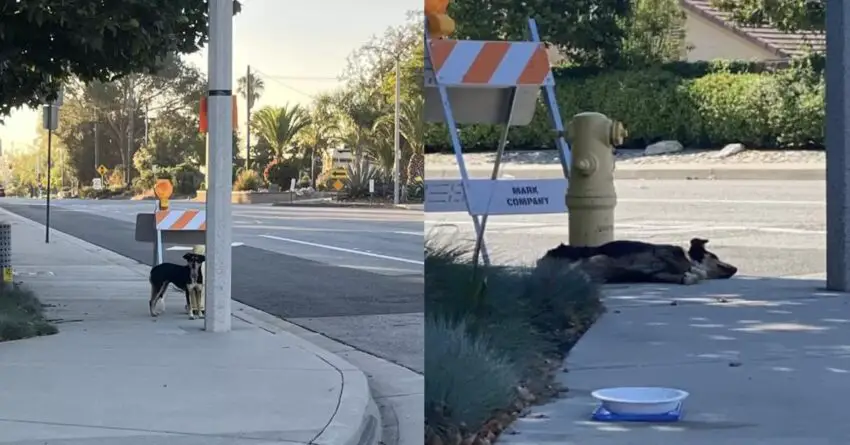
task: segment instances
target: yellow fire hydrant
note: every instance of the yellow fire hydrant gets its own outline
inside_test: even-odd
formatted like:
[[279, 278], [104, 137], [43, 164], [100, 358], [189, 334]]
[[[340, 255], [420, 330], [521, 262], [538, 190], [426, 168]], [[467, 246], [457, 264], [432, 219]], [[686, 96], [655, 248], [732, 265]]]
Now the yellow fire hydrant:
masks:
[[614, 211], [617, 201], [614, 179], [614, 170], [615, 164], [614, 147], [621, 144], [626, 135], [622, 124], [602, 114], [593, 112], [576, 114], [567, 126], [572, 142], [572, 161], [569, 186], [566, 196], [566, 203], [569, 213], [569, 244], [576, 246], [597, 246], [614, 240]]

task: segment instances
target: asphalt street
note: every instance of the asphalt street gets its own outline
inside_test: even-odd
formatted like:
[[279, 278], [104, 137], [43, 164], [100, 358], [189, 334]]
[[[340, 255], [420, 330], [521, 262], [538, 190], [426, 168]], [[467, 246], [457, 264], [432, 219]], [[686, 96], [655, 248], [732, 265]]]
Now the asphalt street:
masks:
[[[741, 275], [760, 276], [817, 276], [825, 272], [825, 190], [823, 181], [735, 181], [621, 180], [616, 183], [618, 198], [616, 210], [615, 238], [630, 239], [686, 245], [693, 236], [710, 239], [709, 248], [722, 258], [738, 266]], [[488, 223], [486, 240], [494, 262], [512, 264], [530, 264], [559, 243], [568, 241], [568, 215], [563, 215], [492, 216]], [[473, 241], [474, 235], [470, 218], [463, 214], [431, 214], [426, 215], [426, 237], [441, 242]]]
[[[262, 205], [233, 205], [233, 299], [283, 318], [365, 351], [420, 372], [423, 367], [423, 287], [422, 270], [423, 218], [421, 212], [391, 209], [356, 209], [281, 207]], [[134, 241], [135, 214], [153, 211], [152, 201], [84, 200], [55, 200], [51, 206], [51, 227], [146, 264], [152, 264], [152, 246]], [[46, 222], [44, 201], [6, 198], [0, 200], [0, 207], [42, 223]], [[167, 262], [183, 263], [180, 257], [189, 246], [171, 246], [164, 257]], [[172, 201], [172, 208], [203, 208], [201, 203]], [[146, 295], [139, 295], [140, 310], [146, 310]]]

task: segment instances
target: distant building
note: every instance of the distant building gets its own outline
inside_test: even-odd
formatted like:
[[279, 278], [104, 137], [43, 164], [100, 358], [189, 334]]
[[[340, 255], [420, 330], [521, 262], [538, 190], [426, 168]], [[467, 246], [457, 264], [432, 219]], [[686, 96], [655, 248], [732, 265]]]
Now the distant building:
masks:
[[803, 55], [810, 51], [821, 52], [825, 51], [825, 34], [817, 32], [786, 33], [771, 27], [746, 27], [737, 25], [729, 19], [729, 14], [720, 11], [712, 6], [710, 0], [679, 0], [686, 15], [685, 31], [688, 48], [685, 58], [689, 61], [705, 61], [717, 59], [751, 60], [764, 61], [785, 60], [799, 55]]

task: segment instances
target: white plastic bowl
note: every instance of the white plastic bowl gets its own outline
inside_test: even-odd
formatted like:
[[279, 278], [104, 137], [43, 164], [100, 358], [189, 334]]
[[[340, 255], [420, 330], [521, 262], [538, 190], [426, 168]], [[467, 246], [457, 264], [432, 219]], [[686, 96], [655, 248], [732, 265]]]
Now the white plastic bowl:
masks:
[[663, 414], [674, 410], [683, 400], [689, 396], [688, 392], [679, 389], [658, 387], [617, 387], [597, 390], [592, 392], [591, 396], [600, 401], [605, 409], [612, 413], [619, 414]]

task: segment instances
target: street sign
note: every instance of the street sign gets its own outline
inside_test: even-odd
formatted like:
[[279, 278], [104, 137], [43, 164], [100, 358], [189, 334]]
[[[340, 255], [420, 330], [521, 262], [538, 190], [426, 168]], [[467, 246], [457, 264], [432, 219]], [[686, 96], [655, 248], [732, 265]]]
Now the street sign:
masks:
[[43, 129], [50, 131], [54, 131], [58, 128], [59, 114], [59, 107], [54, 105], [43, 105]]
[[102, 176], [104, 176], [107, 172], [108, 171], [106, 167], [103, 165], [101, 165], [97, 167], [97, 172]]
[[100, 178], [94, 178], [92, 181], [92, 186], [94, 190], [98, 190], [98, 191], [103, 189], [102, 179]]
[[332, 185], [335, 190], [337, 191], [341, 190], [344, 186], [344, 185], [341, 181], [337, 179]]
[[331, 171], [330, 178], [335, 179], [344, 179], [348, 178], [348, 174], [346, 168], [342, 167], [339, 167], [335, 168]]

